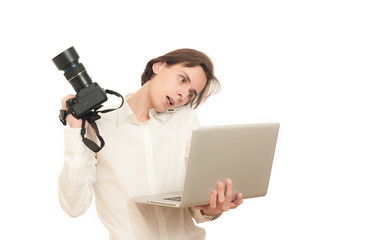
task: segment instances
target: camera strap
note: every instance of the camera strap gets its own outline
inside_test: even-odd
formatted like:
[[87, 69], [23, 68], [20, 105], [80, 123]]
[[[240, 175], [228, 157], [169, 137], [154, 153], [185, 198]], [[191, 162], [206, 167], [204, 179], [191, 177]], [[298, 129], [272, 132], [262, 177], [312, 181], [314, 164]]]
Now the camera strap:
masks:
[[[95, 110], [91, 112], [90, 112], [80, 119], [82, 119], [82, 121], [81, 134], [83, 143], [91, 150], [94, 152], [98, 152], [105, 146], [105, 142], [103, 138], [100, 134], [96, 122], [98, 120], [101, 118], [100, 113], [106, 113], [117, 110], [118, 109], [122, 107], [124, 102], [124, 99], [121, 94], [118, 93], [114, 91], [106, 89], [105, 92], [109, 94], [114, 95], [121, 98], [122, 100], [120, 106], [116, 108], [112, 109], [107, 109], [100, 111]], [[100, 146], [99, 146], [93, 141], [92, 140], [85, 137], [86, 131], [86, 127], [85, 129], [86, 122], [88, 122], [94, 131], [96, 135], [100, 142]]]
[[[104, 139], [103, 138], [100, 134], [96, 123], [95, 121], [101, 118], [100, 117], [97, 112], [91, 112], [82, 118], [82, 122], [81, 133], [83, 143], [91, 150], [94, 152], [98, 152], [104, 147], [105, 143]], [[100, 142], [100, 146], [99, 147], [96, 143], [89, 139], [85, 137], [86, 132], [86, 128], [85, 127], [86, 121], [90, 124]]]
[[[100, 111], [95, 110], [91, 112], [90, 112], [83, 117], [80, 119], [82, 119], [82, 123], [81, 134], [83, 143], [91, 150], [94, 152], [98, 152], [105, 146], [105, 142], [102, 136], [100, 135], [96, 121], [100, 119], [101, 118], [100, 113], [106, 113], [117, 110], [123, 106], [124, 100], [123, 96], [120, 94], [114, 91], [107, 89], [104, 91], [109, 94], [114, 95], [121, 98], [121, 103], [119, 107], [112, 109], [107, 109]], [[86, 132], [86, 128], [85, 127], [86, 121], [90, 124], [100, 142], [100, 146], [99, 146], [93, 141], [85, 137]]]
[[[106, 89], [105, 92], [109, 94], [114, 95], [121, 98], [122, 100], [120, 106], [116, 108], [112, 109], [107, 109], [99, 111], [95, 110], [90, 112], [81, 118], [82, 122], [81, 131], [82, 140], [85, 145], [91, 150], [94, 152], [98, 152], [104, 147], [105, 143], [105, 142], [102, 136], [100, 135], [96, 121], [100, 119], [101, 118], [100, 113], [106, 113], [117, 110], [122, 107], [124, 103], [124, 99], [121, 94], [118, 93], [114, 91]], [[92, 140], [85, 137], [86, 131], [86, 122], [88, 122], [94, 131], [96, 135], [100, 142], [100, 146], [98, 145], [93, 141]], [[73, 113], [69, 110], [61, 110], [60, 113], [59, 117], [63, 124], [64, 125], [66, 125], [66, 116], [71, 113]]]

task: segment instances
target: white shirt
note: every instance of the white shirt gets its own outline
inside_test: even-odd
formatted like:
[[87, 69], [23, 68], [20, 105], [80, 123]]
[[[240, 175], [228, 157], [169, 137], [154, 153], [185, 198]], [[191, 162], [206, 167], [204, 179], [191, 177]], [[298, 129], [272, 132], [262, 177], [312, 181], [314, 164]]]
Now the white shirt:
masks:
[[126, 101], [119, 110], [101, 115], [102, 119], [97, 121], [100, 132], [106, 143], [104, 148], [97, 154], [93, 153], [81, 142], [80, 129], [65, 129], [65, 163], [59, 178], [59, 197], [62, 208], [72, 217], [76, 217], [84, 213], [90, 205], [94, 194], [98, 214], [102, 222], [108, 230], [111, 240], [122, 239], [144, 240], [149, 239], [205, 239], [205, 230], [194, 225], [193, 217], [197, 223], [208, 221], [200, 213], [200, 211], [189, 208], [174, 208], [135, 203], [129, 199], [137, 195], [165, 192], [181, 191], [183, 183], [191, 131], [199, 123], [194, 110], [187, 106], [181, 107], [177, 113], [156, 113], [153, 108], [150, 112], [150, 120], [143, 124], [139, 123]]

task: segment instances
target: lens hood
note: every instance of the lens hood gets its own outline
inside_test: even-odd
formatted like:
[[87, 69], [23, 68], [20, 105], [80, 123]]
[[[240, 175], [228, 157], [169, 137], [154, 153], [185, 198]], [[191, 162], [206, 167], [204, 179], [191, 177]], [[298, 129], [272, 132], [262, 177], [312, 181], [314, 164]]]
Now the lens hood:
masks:
[[58, 69], [58, 70], [62, 70], [65, 71], [70, 67], [74, 64], [73, 63], [78, 61], [80, 57], [79, 56], [77, 52], [74, 48], [75, 47], [70, 47], [70, 48], [64, 51], [52, 59], [52, 60]]

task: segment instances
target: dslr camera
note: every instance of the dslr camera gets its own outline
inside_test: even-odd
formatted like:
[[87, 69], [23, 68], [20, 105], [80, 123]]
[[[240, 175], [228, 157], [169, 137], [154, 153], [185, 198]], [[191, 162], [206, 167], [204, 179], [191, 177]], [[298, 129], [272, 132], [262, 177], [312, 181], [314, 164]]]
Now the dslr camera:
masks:
[[72, 86], [77, 93], [75, 99], [70, 99], [66, 102], [69, 110], [73, 116], [79, 119], [87, 115], [90, 111], [99, 109], [103, 105], [101, 104], [108, 100], [105, 90], [100, 87], [97, 83], [92, 81], [85, 68], [82, 63], [77, 62], [80, 58], [74, 47], [70, 47], [70, 48], [64, 51], [52, 59], [59, 71], [64, 71], [64, 76]]

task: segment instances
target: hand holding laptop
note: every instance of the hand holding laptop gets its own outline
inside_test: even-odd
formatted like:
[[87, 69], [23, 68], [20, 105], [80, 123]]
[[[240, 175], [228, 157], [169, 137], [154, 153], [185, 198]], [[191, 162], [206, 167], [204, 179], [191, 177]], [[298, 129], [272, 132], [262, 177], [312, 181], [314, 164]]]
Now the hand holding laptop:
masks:
[[140, 203], [153, 204], [171, 207], [191, 207], [202, 210], [203, 215], [214, 216], [220, 213], [237, 207], [242, 203], [242, 199], [265, 196], [267, 192], [278, 133], [279, 127], [279, 123], [261, 123], [259, 124], [247, 124], [197, 127], [193, 130], [186, 171], [183, 187], [180, 191], [174, 192], [165, 192], [133, 197], [133, 201]]
[[214, 215], [212, 216], [218, 215], [231, 209], [235, 209], [236, 208], [243, 203], [243, 197], [241, 193], [238, 193], [235, 200], [232, 199], [233, 192], [232, 189], [232, 180], [227, 178], [226, 185], [225, 187], [224, 184], [220, 182], [217, 183], [217, 190], [212, 190], [211, 193], [209, 205], [199, 206], [195, 206], [194, 209], [201, 210], [202, 214], [205, 215], [209, 215], [207, 216]]

